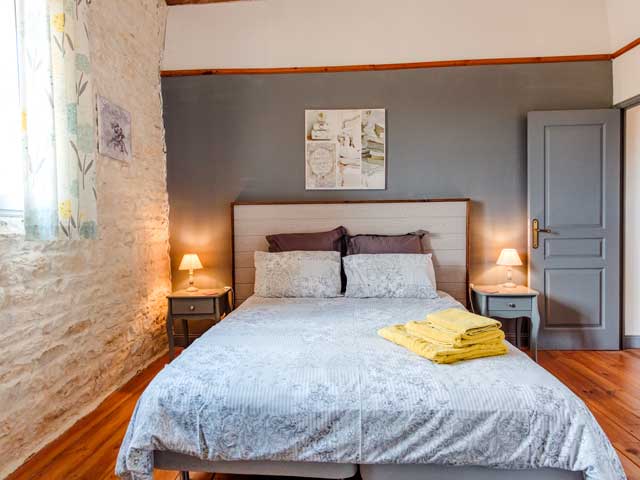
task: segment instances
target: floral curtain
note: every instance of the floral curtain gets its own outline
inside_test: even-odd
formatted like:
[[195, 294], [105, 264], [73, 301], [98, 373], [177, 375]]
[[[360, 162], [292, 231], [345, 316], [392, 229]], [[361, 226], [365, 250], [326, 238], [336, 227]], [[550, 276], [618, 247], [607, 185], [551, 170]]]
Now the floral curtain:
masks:
[[95, 109], [91, 78], [88, 35], [86, 17], [89, 0], [16, 0], [23, 138], [23, 159], [25, 167], [25, 205], [24, 216], [26, 237], [32, 239], [57, 239], [95, 238], [97, 234], [94, 113]]

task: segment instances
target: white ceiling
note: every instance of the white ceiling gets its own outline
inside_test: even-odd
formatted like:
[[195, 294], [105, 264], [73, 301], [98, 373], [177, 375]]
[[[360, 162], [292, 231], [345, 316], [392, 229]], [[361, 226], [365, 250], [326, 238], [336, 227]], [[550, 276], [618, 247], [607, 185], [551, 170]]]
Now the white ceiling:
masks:
[[606, 0], [608, 23], [608, 31], [610, 39], [611, 50], [612, 52], [628, 44], [640, 36], [640, 0]]
[[[251, 1], [169, 7], [163, 69], [300, 66], [387, 63], [475, 58], [595, 54], [612, 52], [609, 22], [625, 24], [625, 32], [633, 30], [632, 20], [625, 10], [631, 5], [637, 10], [640, 0], [307, 0], [255, 0]], [[630, 33], [621, 34], [616, 30], [615, 45], [634, 35]], [[611, 6], [611, 16], [607, 12], [608, 2]]]
[[[640, 36], [640, 0], [249, 0], [247, 1], [169, 7], [163, 65], [164, 70], [212, 68], [254, 68], [396, 63], [487, 58], [609, 54]], [[613, 61], [614, 104], [640, 94], [640, 46]]]

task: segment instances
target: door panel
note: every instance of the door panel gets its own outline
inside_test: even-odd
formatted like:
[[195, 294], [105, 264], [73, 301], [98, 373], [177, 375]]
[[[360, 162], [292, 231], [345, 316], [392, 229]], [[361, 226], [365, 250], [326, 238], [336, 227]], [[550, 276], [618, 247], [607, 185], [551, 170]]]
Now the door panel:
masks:
[[[544, 131], [545, 137], [545, 210], [546, 226], [553, 227], [602, 226], [602, 148], [603, 128], [599, 125], [554, 125], [546, 126]], [[580, 181], [576, 181], [576, 174], [579, 174]]]
[[529, 228], [533, 219], [538, 219], [541, 229], [538, 248], [532, 248], [531, 231], [529, 238], [529, 282], [531, 287], [540, 291], [541, 328], [539, 346], [548, 349], [619, 349], [620, 343], [620, 111], [604, 110], [529, 112], [528, 117], [528, 162]]
[[602, 258], [603, 251], [602, 249], [603, 239], [599, 238], [591, 238], [559, 239], [544, 238], [544, 254], [546, 259], [555, 258], [580, 257], [591, 257]]
[[[601, 326], [602, 320], [600, 299], [602, 298], [602, 269], [546, 269], [545, 274], [545, 290], [547, 294], [545, 302], [545, 312], [548, 326], [584, 327], [588, 326], [593, 327]], [[575, 296], [576, 291], [581, 292], [580, 297]]]

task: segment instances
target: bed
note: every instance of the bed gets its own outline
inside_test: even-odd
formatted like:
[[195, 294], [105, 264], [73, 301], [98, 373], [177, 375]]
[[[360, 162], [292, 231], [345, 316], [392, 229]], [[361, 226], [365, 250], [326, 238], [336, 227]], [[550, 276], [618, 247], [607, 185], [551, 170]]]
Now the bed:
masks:
[[[337, 216], [332, 203], [321, 209], [317, 203], [300, 218], [299, 206], [259, 205], [244, 212], [234, 206], [235, 286], [242, 304], [220, 324], [210, 330], [158, 374], [139, 399], [120, 450], [116, 472], [125, 479], [146, 480], [152, 478], [153, 468], [334, 478], [350, 478], [359, 469], [363, 480], [402, 480], [463, 478], [486, 479], [517, 478], [556, 479], [625, 479], [614, 449], [584, 404], [559, 381], [512, 346], [507, 355], [438, 366], [381, 338], [375, 333], [379, 327], [424, 317], [425, 313], [462, 305], [467, 278], [468, 201], [449, 201], [433, 210], [429, 201], [418, 209], [397, 203], [363, 204], [344, 208], [337, 224], [359, 224], [368, 229], [376, 225], [385, 232], [405, 231], [415, 221], [428, 224], [437, 271], [463, 272], [439, 283], [437, 299], [259, 298], [239, 285], [251, 285], [251, 275], [237, 270], [253, 268], [241, 262], [246, 248], [262, 248], [260, 243], [242, 237], [281, 231], [290, 219], [320, 230], [317, 215]], [[382, 210], [388, 220], [370, 220]], [[453, 243], [437, 243], [446, 234]], [[251, 231], [243, 222], [253, 217]]]

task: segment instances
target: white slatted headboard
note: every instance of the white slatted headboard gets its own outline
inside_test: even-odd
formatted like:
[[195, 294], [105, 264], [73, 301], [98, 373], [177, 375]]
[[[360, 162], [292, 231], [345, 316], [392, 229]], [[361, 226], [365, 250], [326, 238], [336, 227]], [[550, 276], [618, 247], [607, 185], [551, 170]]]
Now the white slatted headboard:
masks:
[[428, 200], [273, 203], [249, 203], [237, 202], [232, 204], [233, 266], [236, 305], [240, 304], [253, 293], [254, 279], [254, 250], [268, 251], [265, 235], [281, 233], [302, 233], [324, 231], [343, 225], [351, 235], [360, 234], [403, 234], [418, 230], [430, 232], [424, 238], [425, 251], [433, 253], [438, 289], [445, 291], [466, 305], [468, 284], [469, 246], [469, 199], [430, 199]]

